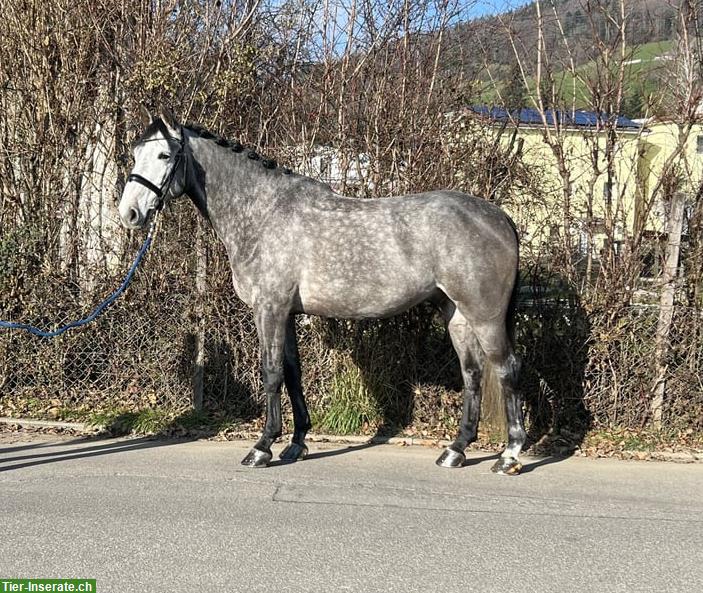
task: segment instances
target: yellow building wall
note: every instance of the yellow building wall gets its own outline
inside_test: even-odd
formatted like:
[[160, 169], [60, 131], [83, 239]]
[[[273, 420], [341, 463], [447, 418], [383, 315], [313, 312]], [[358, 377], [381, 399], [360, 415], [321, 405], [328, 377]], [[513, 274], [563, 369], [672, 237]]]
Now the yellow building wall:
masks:
[[[608, 215], [612, 218], [617, 240], [623, 237], [634, 223], [638, 191], [638, 149], [637, 134], [629, 133], [621, 135], [616, 146], [614, 176], [610, 204], [608, 209], [605, 189], [607, 180], [604, 136], [583, 130], [562, 131], [559, 143], [563, 146], [566, 169], [570, 172], [571, 194], [571, 231], [574, 245], [580, 245], [585, 249], [586, 222], [589, 218], [589, 200], [591, 201], [592, 217], [596, 222], [594, 233], [597, 239], [593, 249], [597, 252], [601, 249], [605, 236], [601, 231]], [[563, 232], [565, 221], [563, 184], [556, 157], [544, 138], [542, 131], [536, 128], [520, 128], [519, 137], [523, 139], [523, 162], [533, 167], [543, 195], [541, 202], [516, 200], [505, 206], [520, 228], [524, 244], [533, 249], [540, 249], [550, 242], [550, 236], [557, 232]], [[594, 147], [598, 153], [597, 174], [592, 158]]]
[[[662, 201], [653, 199], [652, 195], [667, 161], [677, 147], [679, 127], [670, 122], [650, 122], [640, 131], [619, 131], [614, 160], [614, 179], [609, 208], [606, 198], [605, 134], [583, 129], [562, 130], [559, 141], [564, 148], [565, 166], [570, 173], [571, 191], [571, 226], [572, 244], [583, 252], [586, 246], [589, 199], [591, 195], [594, 245], [592, 256], [598, 257], [606, 239], [604, 231], [606, 219], [611, 216], [616, 242], [632, 236], [636, 224], [656, 233], [665, 232], [666, 206]], [[565, 232], [564, 195], [557, 159], [545, 139], [541, 127], [520, 126], [517, 133], [522, 142], [522, 160], [539, 190], [514, 188], [502, 205], [515, 221], [521, 233], [523, 249], [537, 254], [548, 250], [556, 235]], [[685, 148], [677, 162], [682, 190], [694, 194], [703, 182], [703, 124], [695, 124], [691, 130]], [[501, 127], [472, 117], [463, 120], [452, 131], [453, 141], [460, 143], [462, 138], [481, 136], [490, 144]], [[503, 132], [499, 142], [505, 146], [510, 142], [514, 129], [509, 126]], [[470, 176], [470, 171], [457, 173], [458, 183]], [[598, 172], [594, 170], [593, 157], [594, 148], [598, 154]]]
[[[652, 194], [662, 176], [668, 161], [678, 146], [681, 131], [679, 126], [672, 122], [652, 122], [647, 125], [649, 132], [643, 135], [640, 144], [640, 164], [639, 168], [645, 196], [653, 201], [650, 215], [647, 221], [647, 228], [661, 232], [665, 231], [667, 205], [661, 197], [652, 200]], [[680, 155], [674, 159], [679, 190], [694, 196], [703, 181], [703, 124], [693, 124]]]

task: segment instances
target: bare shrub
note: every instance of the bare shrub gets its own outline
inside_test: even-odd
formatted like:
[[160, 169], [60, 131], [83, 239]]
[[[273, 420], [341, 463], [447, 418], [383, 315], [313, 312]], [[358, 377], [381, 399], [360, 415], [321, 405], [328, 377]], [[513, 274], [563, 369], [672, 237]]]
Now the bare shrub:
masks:
[[[378, 2], [296, 0], [277, 4], [254, 0], [93, 3], [86, 0], [4, 0], [0, 14], [0, 317], [45, 325], [77, 318], [116, 284], [142, 237], [121, 230], [114, 210], [130, 163], [129, 145], [138, 130], [137, 105], [170, 104], [181, 117], [250, 144], [285, 165], [307, 168], [324, 150], [336, 167], [335, 190], [365, 198], [448, 187], [469, 191], [507, 207], [524, 233], [522, 298], [517, 336], [525, 362], [525, 391], [534, 439], [560, 427], [582, 433], [591, 426], [642, 426], [649, 422], [658, 309], [633, 304], [637, 293], [658, 295], [658, 285], [641, 279], [646, 254], [654, 252], [644, 222], [657, 204], [666, 204], [691, 172], [683, 158], [700, 102], [699, 2], [685, 2], [678, 11], [674, 57], [659, 105], [652, 96], [651, 111], [665, 111], [676, 120], [680, 136], [656, 187], [641, 191], [640, 223], [632, 224], [622, 205], [632, 187], [616, 184], [622, 137], [615, 115], [622, 110], [631, 79], [626, 64], [633, 53], [627, 3], [584, 0], [582, 30], [575, 46], [554, 2], [539, 1], [528, 20], [495, 19], [491, 30], [465, 36], [456, 26], [472, 3], [413, 0]], [[256, 421], [261, 412], [256, 339], [251, 315], [232, 293], [226, 253], [186, 202], [170, 207], [156, 245], [127, 295], [93, 326], [48, 342], [14, 332], [0, 333], [0, 388], [4, 413], [42, 413], [61, 407], [74, 410], [163, 408], [177, 414], [191, 407], [195, 361], [200, 361], [205, 406], [212, 413]], [[320, 427], [354, 430], [413, 430], [441, 436], [454, 432], [460, 408], [457, 364], [441, 323], [428, 307], [392, 320], [357, 324], [314, 320], [300, 324], [305, 386]], [[664, 424], [682, 428], [701, 425], [701, 191], [692, 196], [675, 319], [665, 352], [667, 380]], [[558, 175], [556, 188], [546, 182], [547, 161], [536, 163], [513, 126], [490, 127], [466, 110], [492, 87], [498, 104], [532, 106], [541, 116], [540, 134]], [[573, 110], [577, 102], [603, 115], [579, 165], [570, 155], [565, 127], [548, 117], [549, 109]], [[350, 404], [331, 409], [330, 394], [338, 394]], [[585, 71], [576, 65], [586, 52], [594, 65]], [[575, 172], [585, 159], [589, 173], [585, 182]], [[196, 283], [196, 271], [206, 271], [206, 285]], [[507, 70], [513, 79], [508, 89], [501, 83]], [[193, 251], [194, 235], [203, 249]]]

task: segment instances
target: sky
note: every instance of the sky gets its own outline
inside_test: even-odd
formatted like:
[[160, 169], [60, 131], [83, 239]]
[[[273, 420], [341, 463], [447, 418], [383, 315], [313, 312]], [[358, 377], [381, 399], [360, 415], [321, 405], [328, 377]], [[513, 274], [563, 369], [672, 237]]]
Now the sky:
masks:
[[[464, 17], [464, 20], [502, 13], [512, 9], [522, 7], [533, 2], [530, 0], [458, 0], [458, 4]], [[267, 5], [274, 7], [279, 7], [288, 3], [288, 0], [268, 0]], [[332, 0], [331, 5], [338, 5], [343, 6], [348, 4], [348, 0]]]
[[470, 17], [474, 18], [488, 15], [492, 15], [502, 13], [512, 9], [521, 7], [531, 3], [529, 0], [476, 0], [476, 4], [468, 11]]
[[[326, 39], [326, 43], [317, 46], [329, 48], [334, 52], [342, 53], [347, 46], [348, 26], [352, 4], [357, 6], [357, 20], [366, 18], [366, 13], [358, 11], [363, 2], [350, 0], [275, 0], [265, 0], [267, 5], [295, 19], [298, 14], [303, 21], [308, 23], [309, 13], [297, 6], [304, 6], [315, 11], [316, 17], [312, 33], [316, 39]], [[418, 5], [422, 7], [422, 15], [415, 14], [416, 18], [413, 22], [413, 31], [429, 32], [434, 30], [441, 25], [451, 26], [485, 16], [498, 14], [531, 4], [532, 0], [429, 0], [426, 4]], [[384, 23], [397, 29], [400, 24], [393, 15], [400, 5], [398, 0], [387, 0], [387, 5], [382, 0], [371, 4], [373, 14], [378, 20], [380, 29]], [[322, 10], [329, 10], [329, 17], [324, 19]], [[358, 38], [363, 39], [362, 44], [368, 42], [368, 36]], [[445, 22], [441, 22], [446, 14], [450, 18]], [[439, 12], [447, 9], [447, 13]]]

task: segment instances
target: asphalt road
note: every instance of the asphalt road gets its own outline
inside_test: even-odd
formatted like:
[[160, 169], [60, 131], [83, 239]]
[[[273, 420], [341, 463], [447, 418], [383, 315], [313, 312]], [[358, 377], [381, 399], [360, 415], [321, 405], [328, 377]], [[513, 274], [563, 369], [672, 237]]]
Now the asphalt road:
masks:
[[703, 590], [703, 465], [582, 459], [559, 460], [526, 458], [524, 473], [516, 478], [491, 475], [492, 454], [471, 454], [467, 467], [452, 471], [434, 466], [439, 450], [418, 447], [315, 445], [304, 462], [258, 470], [239, 466], [249, 443], [171, 442], [142, 439], [86, 441], [37, 438], [24, 441], [5, 435], [0, 441], [0, 578], [97, 578], [98, 592], [362, 592], [588, 592], [687, 592]]

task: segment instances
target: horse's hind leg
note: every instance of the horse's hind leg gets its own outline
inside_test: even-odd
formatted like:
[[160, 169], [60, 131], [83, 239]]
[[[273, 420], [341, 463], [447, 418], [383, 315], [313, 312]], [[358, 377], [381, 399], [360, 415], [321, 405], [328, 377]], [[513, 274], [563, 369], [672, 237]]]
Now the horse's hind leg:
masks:
[[508, 426], [508, 444], [500, 458], [492, 468], [495, 473], [513, 475], [518, 474], [522, 466], [518, 459], [520, 453], [526, 441], [526, 433], [524, 427], [522, 404], [522, 396], [517, 387], [517, 383], [520, 364], [506, 330], [505, 324], [501, 323], [475, 324], [474, 330], [481, 346], [501, 385], [505, 403]]
[[295, 318], [292, 314], [287, 322], [284, 350], [284, 382], [292, 404], [294, 423], [294, 430], [291, 442], [280, 454], [281, 460], [292, 461], [303, 459], [307, 454], [308, 450], [305, 444], [305, 439], [307, 432], [311, 427], [310, 419], [303, 393], [301, 379], [301, 369], [297, 344]]
[[469, 323], [452, 303], [448, 302], [444, 308], [445, 318], [449, 319], [447, 326], [455, 350], [459, 358], [464, 386], [464, 399], [462, 419], [458, 435], [454, 442], [448, 447], [436, 461], [437, 465], [450, 468], [462, 466], [465, 461], [464, 449], [472, 442], [476, 440], [481, 406], [481, 380], [484, 358], [483, 352]]

